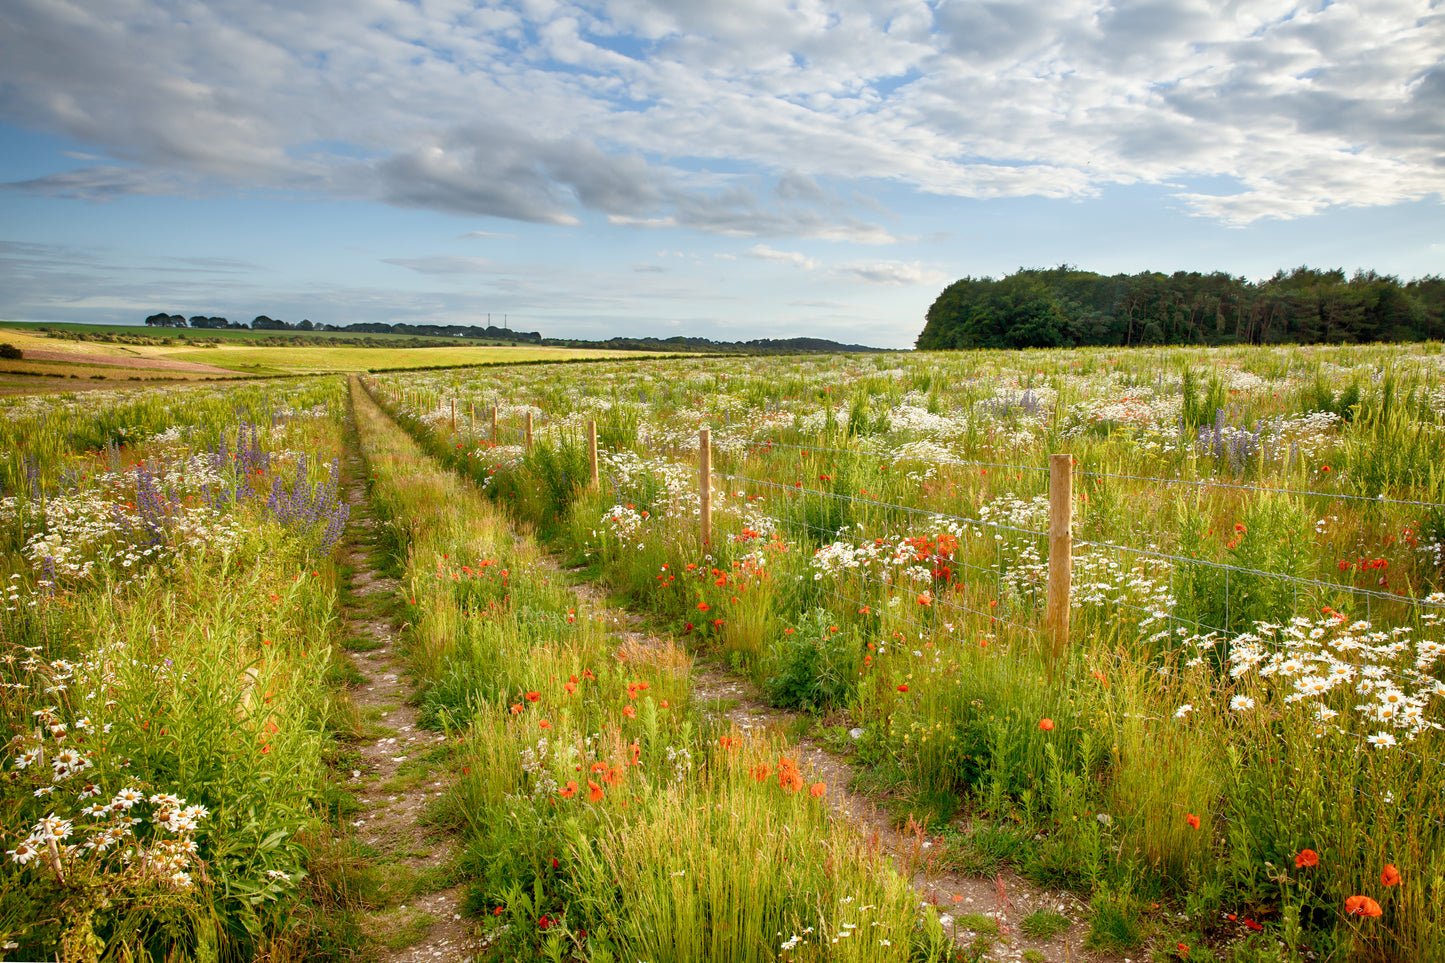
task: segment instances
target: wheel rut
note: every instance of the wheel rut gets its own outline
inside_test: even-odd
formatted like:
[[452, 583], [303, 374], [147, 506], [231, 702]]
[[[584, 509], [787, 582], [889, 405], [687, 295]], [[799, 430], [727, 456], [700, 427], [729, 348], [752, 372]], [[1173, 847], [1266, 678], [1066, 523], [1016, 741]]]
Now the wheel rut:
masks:
[[348, 451], [345, 497], [353, 509], [343, 559], [349, 573], [344, 609], [345, 631], [351, 641], [347, 656], [356, 673], [346, 692], [360, 721], [350, 772], [343, 774], [360, 807], [349, 818], [349, 829], [362, 851], [369, 854], [381, 893], [362, 925], [368, 939], [367, 956], [382, 963], [427, 963], [474, 958], [481, 944], [463, 913], [464, 888], [455, 869], [456, 842], [427, 820], [429, 808], [456, 780], [446, 736], [420, 728], [401, 644], [402, 624], [393, 613], [401, 596], [401, 583], [385, 574], [378, 556], [379, 524], [370, 507], [362, 480], [367, 476], [361, 453], [354, 447]]

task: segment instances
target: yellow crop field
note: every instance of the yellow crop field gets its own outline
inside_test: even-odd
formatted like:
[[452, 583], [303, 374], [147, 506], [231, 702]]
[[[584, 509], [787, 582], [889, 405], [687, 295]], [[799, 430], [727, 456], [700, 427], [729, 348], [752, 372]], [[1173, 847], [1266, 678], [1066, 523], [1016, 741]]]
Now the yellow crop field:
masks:
[[278, 347], [261, 347], [221, 345], [216, 347], [151, 349], [167, 353], [154, 356], [217, 366], [244, 373], [269, 374], [278, 373], [299, 374], [353, 372], [387, 368], [419, 368], [547, 361], [566, 361], [595, 358], [614, 358], [652, 354], [647, 352], [629, 352], [540, 347], [465, 346], [438, 348]]

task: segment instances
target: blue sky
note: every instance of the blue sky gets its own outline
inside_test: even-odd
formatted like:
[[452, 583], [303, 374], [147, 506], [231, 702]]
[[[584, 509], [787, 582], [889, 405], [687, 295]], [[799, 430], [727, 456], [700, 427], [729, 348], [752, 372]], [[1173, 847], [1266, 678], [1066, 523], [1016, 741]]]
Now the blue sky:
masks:
[[978, 2], [974, 0], [640, 0], [468, 2], [461, 0], [9, 0], [0, 7], [0, 318], [137, 323], [152, 312], [325, 321], [495, 321], [553, 336], [698, 335], [724, 339], [809, 335], [890, 347], [910, 347], [931, 301], [949, 280], [1066, 263], [1103, 272], [1221, 270], [1255, 279], [1301, 264], [1421, 276], [1445, 264], [1445, 10], [1439, 2]]

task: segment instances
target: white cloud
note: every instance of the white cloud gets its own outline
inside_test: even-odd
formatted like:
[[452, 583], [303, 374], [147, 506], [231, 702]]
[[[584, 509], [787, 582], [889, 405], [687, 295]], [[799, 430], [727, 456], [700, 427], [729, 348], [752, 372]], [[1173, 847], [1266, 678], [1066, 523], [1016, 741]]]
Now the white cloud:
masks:
[[1234, 178], [1241, 188], [1222, 195], [1182, 186], [1179, 198], [1191, 211], [1229, 223], [1305, 215], [1338, 205], [1379, 205], [1445, 193], [1445, 18], [1427, 0], [1349, 0], [1303, 7], [1292, 0], [1033, 0], [805, 0], [801, 2], [670, 0], [529, 0], [481, 8], [452, 2], [236, 0], [177, 8], [160, 0], [11, 0], [0, 6], [0, 117], [20, 126], [68, 135], [92, 147], [107, 163], [15, 184], [26, 191], [97, 199], [122, 194], [266, 187], [460, 213], [570, 226], [592, 211], [622, 224], [750, 237], [803, 237], [882, 245], [898, 239], [828, 187], [871, 178], [936, 196], [1085, 198], [1111, 185]]
[[758, 244], [744, 252], [748, 257], [763, 260], [786, 264], [805, 270], [812, 271], [819, 266], [817, 261], [798, 252], [777, 250], [762, 244]]
[[855, 262], [841, 266], [838, 270], [839, 274], [878, 284], [905, 285], [937, 285], [949, 279], [948, 275], [940, 271], [928, 268], [917, 262], [874, 261], [872, 262]]

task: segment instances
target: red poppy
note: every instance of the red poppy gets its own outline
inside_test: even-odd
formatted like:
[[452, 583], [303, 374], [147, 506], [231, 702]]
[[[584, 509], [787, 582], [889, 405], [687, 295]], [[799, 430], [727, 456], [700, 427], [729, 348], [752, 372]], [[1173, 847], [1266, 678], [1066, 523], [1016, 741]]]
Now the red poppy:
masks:
[[705, 602], [700, 602], [697, 606], [697, 611], [706, 611], [710, 610], [710, 605]]
[[1402, 880], [1401, 874], [1393, 864], [1386, 864], [1381, 874], [1381, 884], [1387, 887], [1395, 886], [1400, 884]]
[[1313, 867], [1318, 865], [1319, 859], [1318, 854], [1311, 849], [1306, 848], [1300, 851], [1295, 858], [1295, 868]]
[[596, 802], [601, 800], [604, 795], [602, 788], [592, 780], [588, 780], [589, 794], [589, 802]]
[[1199, 817], [1192, 813], [1188, 813], [1185, 818], [1186, 823], [1192, 828], [1198, 830], [1201, 825], [1201, 821]]
[[1055, 724], [1051, 718], [1042, 718], [1037, 726], [1042, 730], [1047, 731], [1051, 731], [1055, 728]]
[[635, 708], [630, 705], [624, 707], [623, 713], [628, 719], [635, 718], [636, 714]]
[[826, 792], [826, 784], [822, 782], [814, 783], [810, 788], [810, 793], [815, 798], [822, 797]]
[[1354, 895], [1345, 900], [1345, 912], [1349, 915], [1355, 915], [1363, 917], [1376, 918], [1382, 915], [1382, 909], [1376, 901], [1369, 897], [1361, 895]]
[[578, 783], [574, 780], [569, 780], [565, 787], [558, 792], [565, 798], [573, 798], [579, 789]]
[[525, 696], [526, 700], [532, 702], [537, 702], [540, 698], [540, 693], [535, 691], [528, 691]]
[[901, 684], [897, 686], [897, 691], [902, 693], [906, 693], [910, 690], [906, 684]]

